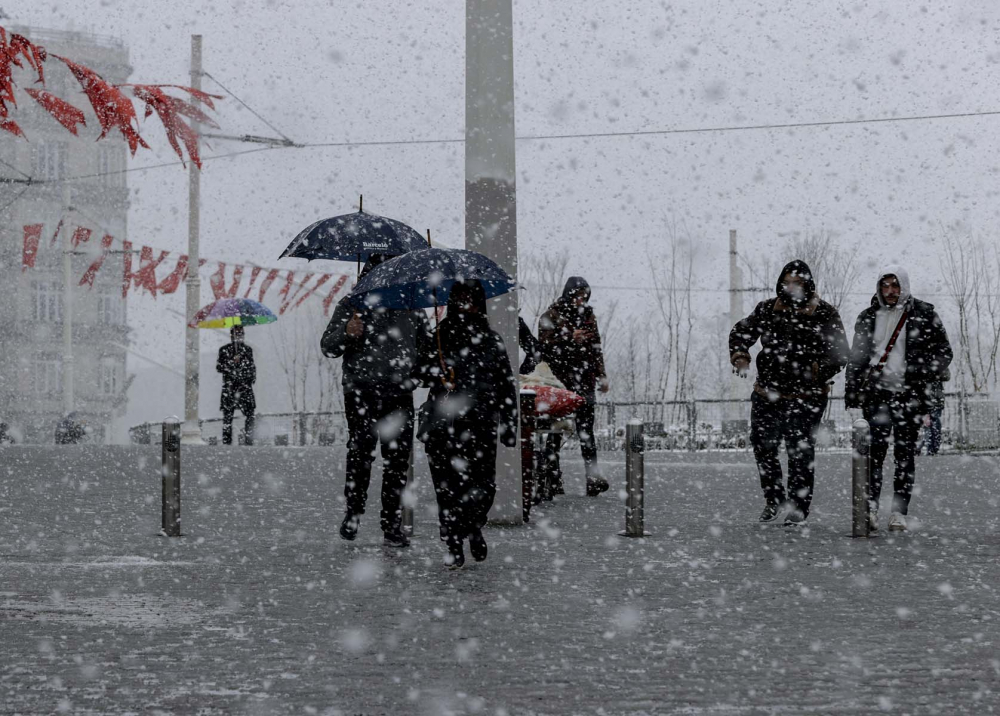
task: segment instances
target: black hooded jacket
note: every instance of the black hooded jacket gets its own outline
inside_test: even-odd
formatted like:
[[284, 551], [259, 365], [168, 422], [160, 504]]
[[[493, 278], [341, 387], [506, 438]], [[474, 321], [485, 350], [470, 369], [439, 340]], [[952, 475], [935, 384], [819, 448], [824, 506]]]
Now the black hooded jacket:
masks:
[[[539, 319], [538, 339], [541, 345], [542, 355], [554, 374], [567, 388], [582, 394], [593, 394], [597, 382], [606, 376], [601, 340], [596, 318], [590, 304], [577, 306], [573, 300], [574, 294], [583, 291], [589, 297], [591, 288], [583, 277], [571, 277], [567, 281], [562, 294]], [[584, 330], [585, 338], [583, 342], [575, 342], [572, 335], [576, 329]]]
[[[777, 297], [760, 302], [752, 313], [734, 326], [729, 337], [730, 360], [733, 364], [741, 357], [750, 360], [750, 349], [759, 338], [762, 348], [756, 357], [757, 385], [765, 392], [786, 395], [819, 397], [828, 392], [827, 384], [847, 364], [849, 352], [844, 326], [836, 309], [817, 295], [811, 271], [805, 262], [796, 260], [789, 263], [781, 271], [776, 286]], [[789, 296], [784, 290], [783, 282], [788, 273], [796, 273], [804, 279], [805, 291], [802, 297]]]
[[[428, 424], [421, 426], [421, 432], [452, 424], [456, 420], [486, 425], [499, 423], [499, 434], [506, 445], [516, 444], [517, 425], [518, 389], [503, 339], [491, 328], [486, 312], [485, 296], [479, 283], [474, 281], [471, 286], [477, 295], [475, 301], [479, 308], [477, 312], [461, 313], [450, 297], [447, 315], [438, 328], [441, 354], [434, 350], [424, 373], [430, 385], [429, 401], [432, 414]], [[451, 387], [446, 387], [441, 379], [443, 373]]]
[[[937, 393], [941, 392], [941, 384], [950, 379], [949, 367], [954, 355], [945, 328], [933, 305], [910, 296], [907, 301], [908, 316], [903, 328], [906, 332], [904, 389], [914, 393], [917, 399], [931, 406], [940, 399]], [[868, 374], [872, 357], [876, 317], [880, 305], [877, 295], [872, 298], [871, 305], [857, 316], [854, 339], [846, 374], [845, 396], [848, 407], [862, 407], [860, 393], [862, 385]]]

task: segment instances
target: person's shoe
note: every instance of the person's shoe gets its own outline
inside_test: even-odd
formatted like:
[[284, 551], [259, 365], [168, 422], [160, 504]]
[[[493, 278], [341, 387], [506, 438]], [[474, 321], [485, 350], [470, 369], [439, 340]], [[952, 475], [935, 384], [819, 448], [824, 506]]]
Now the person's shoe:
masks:
[[907, 528], [905, 516], [897, 512], [893, 512], [888, 523], [888, 531], [905, 531]]
[[340, 535], [344, 540], [353, 541], [356, 537], [359, 529], [360, 521], [360, 515], [348, 511], [345, 515], [340, 527]]
[[566, 494], [565, 492], [561, 470], [554, 472], [549, 478], [551, 495], [553, 496]]
[[771, 503], [767, 503], [759, 518], [759, 522], [764, 523], [772, 523], [777, 520], [779, 513], [779, 504]]
[[870, 507], [869, 512], [869, 528], [870, 532], [876, 532], [879, 530], [878, 513], [878, 509], [876, 508]]
[[796, 527], [805, 525], [807, 517], [803, 511], [793, 506], [787, 513], [784, 518], [784, 526], [792, 526]]
[[481, 529], [477, 529], [471, 533], [468, 538], [471, 555], [478, 562], [484, 561], [488, 555], [488, 546]]
[[401, 528], [398, 527], [384, 532], [384, 545], [391, 547], [404, 548], [410, 545], [409, 537], [403, 532]]
[[459, 569], [463, 567], [465, 562], [465, 557], [462, 542], [458, 540], [453, 541], [449, 540], [448, 547], [449, 553], [445, 558], [445, 565], [450, 569]]

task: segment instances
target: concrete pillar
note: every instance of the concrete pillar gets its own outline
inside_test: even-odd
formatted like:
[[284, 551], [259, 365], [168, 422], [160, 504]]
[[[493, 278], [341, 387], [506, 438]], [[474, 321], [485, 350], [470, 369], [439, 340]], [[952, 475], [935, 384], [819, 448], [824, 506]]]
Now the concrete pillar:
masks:
[[[480, 252], [494, 260], [516, 279], [517, 267], [512, 0], [466, 0], [466, 141], [465, 145], [466, 209], [466, 248]], [[517, 524], [522, 522], [521, 468], [519, 448], [506, 448], [500, 445], [497, 463], [497, 495], [490, 517], [492, 522]], [[491, 325], [503, 336], [515, 375], [518, 365], [518, 295], [513, 292], [489, 302]]]

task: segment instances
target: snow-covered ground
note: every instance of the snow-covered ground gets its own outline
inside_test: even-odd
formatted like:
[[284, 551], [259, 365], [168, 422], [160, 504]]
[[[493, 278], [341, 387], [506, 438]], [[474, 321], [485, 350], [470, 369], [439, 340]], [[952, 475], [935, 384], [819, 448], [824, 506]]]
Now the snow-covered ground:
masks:
[[606, 455], [614, 488], [598, 499], [583, 498], [582, 463], [567, 456], [568, 495], [534, 511], [529, 527], [488, 529], [490, 560], [453, 573], [444, 569], [424, 460], [418, 459], [419, 504], [414, 545], [404, 553], [381, 548], [377, 524], [378, 479], [372, 481], [370, 508], [354, 545], [338, 539], [343, 454], [335, 449], [188, 449], [183, 452], [183, 539], [158, 538], [160, 497], [158, 448], [62, 448], [0, 450], [0, 713], [675, 714], [979, 714], [1000, 711], [1000, 471], [996, 458], [953, 455], [919, 459], [913, 532], [858, 541], [850, 539], [847, 456], [820, 455], [814, 511], [806, 530], [757, 525], [761, 502], [751, 457], [735, 453], [659, 454], [647, 456], [646, 540], [622, 539], [623, 507], [616, 494], [623, 482], [622, 454]]

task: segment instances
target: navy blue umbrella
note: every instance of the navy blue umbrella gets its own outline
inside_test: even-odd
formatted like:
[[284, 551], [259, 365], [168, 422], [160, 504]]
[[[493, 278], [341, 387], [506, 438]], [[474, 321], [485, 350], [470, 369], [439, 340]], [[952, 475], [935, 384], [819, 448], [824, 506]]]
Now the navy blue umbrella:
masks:
[[373, 254], [396, 256], [427, 246], [427, 242], [415, 229], [395, 220], [364, 212], [362, 208], [358, 212], [334, 217], [318, 221], [301, 231], [278, 258], [288, 257], [363, 262]]
[[359, 281], [349, 296], [349, 300], [356, 306], [381, 307], [395, 309], [416, 309], [446, 305], [450, 289], [456, 282], [473, 279], [481, 282], [487, 299], [509, 292], [516, 287], [516, 282], [495, 262], [483, 255], [472, 251], [457, 249], [423, 248], [391, 259], [373, 269]]

